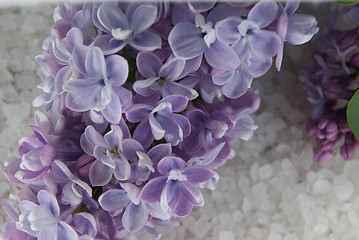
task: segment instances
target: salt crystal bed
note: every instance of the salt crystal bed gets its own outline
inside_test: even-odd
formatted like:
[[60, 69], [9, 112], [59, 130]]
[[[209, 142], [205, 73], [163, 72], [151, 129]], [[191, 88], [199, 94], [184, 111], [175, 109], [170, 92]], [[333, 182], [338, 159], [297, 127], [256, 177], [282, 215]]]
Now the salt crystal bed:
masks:
[[[310, 115], [311, 107], [301, 89], [297, 75], [301, 66], [309, 66], [311, 51], [317, 48], [314, 42], [302, 46], [286, 47], [284, 63], [280, 74], [273, 69], [263, 77], [254, 81], [253, 88], [258, 89], [262, 100], [261, 106], [254, 118], [258, 127], [251, 142], [239, 142], [233, 145], [235, 156], [223, 167], [219, 171], [220, 179], [215, 191], [204, 191], [205, 206], [195, 209], [186, 219], [180, 219], [180, 226], [176, 228], [158, 229], [163, 234], [162, 239], [211, 239], [230, 240], [237, 239], [252, 240], [257, 239], [282, 240], [359, 239], [359, 154], [347, 163], [337, 154], [332, 160], [323, 164], [313, 162], [313, 150], [316, 146], [314, 141], [304, 134], [305, 119]], [[21, 137], [32, 134], [28, 126], [33, 123], [33, 113], [35, 109], [31, 106], [31, 102], [40, 92], [35, 86], [41, 82], [36, 73], [37, 67], [33, 59], [41, 50], [42, 42], [49, 33], [52, 23], [52, 12], [55, 5], [38, 5], [30, 7], [0, 9], [0, 151], [1, 161], [5, 163], [9, 153], [16, 150], [18, 141]], [[303, 3], [298, 12], [305, 12], [313, 14], [318, 18], [319, 26], [323, 26], [335, 6], [330, 3]], [[2, 201], [9, 198], [9, 194], [14, 191], [2, 174], [3, 165], [0, 164], [0, 197]], [[0, 208], [0, 225], [6, 221], [5, 213]], [[129, 236], [128, 239], [151, 239], [146, 236]]]

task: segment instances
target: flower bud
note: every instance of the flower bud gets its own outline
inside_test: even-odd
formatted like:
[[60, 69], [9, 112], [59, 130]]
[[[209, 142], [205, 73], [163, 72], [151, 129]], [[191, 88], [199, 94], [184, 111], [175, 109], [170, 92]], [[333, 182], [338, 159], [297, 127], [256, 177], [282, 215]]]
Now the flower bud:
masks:
[[84, 177], [89, 176], [89, 171], [92, 164], [95, 160], [96, 159], [92, 156], [86, 155], [88, 154], [84, 154], [78, 158], [76, 163], [76, 167], [77, 171], [78, 172], [80, 176]]
[[343, 90], [342, 89], [340, 85], [336, 83], [330, 82], [324, 86], [324, 93], [327, 98], [333, 100], [337, 100], [341, 98]]

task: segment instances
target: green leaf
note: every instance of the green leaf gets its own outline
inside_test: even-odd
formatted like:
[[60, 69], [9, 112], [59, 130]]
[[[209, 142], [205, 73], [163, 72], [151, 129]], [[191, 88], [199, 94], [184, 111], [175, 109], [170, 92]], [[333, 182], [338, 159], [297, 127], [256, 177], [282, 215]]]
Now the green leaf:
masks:
[[346, 1], [338, 0], [334, 0], [334, 1], [336, 4], [345, 6], [352, 5], [359, 3], [359, 1]]
[[359, 138], [359, 90], [358, 90], [351, 99], [348, 104], [347, 111], [347, 118], [350, 128], [355, 136], [358, 138]]

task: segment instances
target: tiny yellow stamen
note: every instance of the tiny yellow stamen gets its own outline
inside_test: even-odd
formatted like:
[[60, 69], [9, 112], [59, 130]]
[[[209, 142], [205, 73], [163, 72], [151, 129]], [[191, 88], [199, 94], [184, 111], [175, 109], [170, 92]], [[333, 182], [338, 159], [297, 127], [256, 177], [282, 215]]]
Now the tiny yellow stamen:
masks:
[[158, 84], [161, 85], [165, 82], [160, 78], [158, 80]]

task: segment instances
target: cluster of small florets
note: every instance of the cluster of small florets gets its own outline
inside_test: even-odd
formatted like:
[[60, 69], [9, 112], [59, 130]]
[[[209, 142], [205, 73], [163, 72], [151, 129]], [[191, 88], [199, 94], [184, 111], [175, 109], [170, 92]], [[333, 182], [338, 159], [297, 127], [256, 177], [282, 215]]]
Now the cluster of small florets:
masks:
[[34, 136], [21, 139], [18, 154], [5, 168], [6, 177], [20, 188], [16, 194], [20, 214], [7, 204], [2, 205], [12, 220], [7, 225], [4, 238], [26, 239], [33, 237], [40, 239], [120, 239], [129, 232], [136, 233], [147, 231], [156, 235], [155, 226], [176, 226], [172, 216], [186, 217], [194, 206], [204, 205], [204, 200], [199, 188], [213, 189], [219, 177], [215, 170], [226, 162], [231, 153], [230, 143], [238, 139], [249, 140], [256, 128], [250, 114], [257, 110], [260, 100], [256, 92], [249, 89], [253, 79], [262, 75], [271, 67], [273, 57], [277, 55], [276, 65], [279, 71], [282, 60], [284, 42], [299, 44], [307, 42], [318, 30], [314, 16], [294, 14], [300, 2], [289, 1], [284, 8], [281, 3], [270, 1], [255, 3], [225, 3], [188, 1], [183, 3], [119, 3], [115, 2], [74, 4], [65, 4], [57, 7], [54, 16], [55, 22], [50, 35], [44, 42], [45, 52], [36, 58], [40, 66], [39, 72], [42, 82], [39, 87], [43, 92], [32, 104], [46, 107], [46, 113], [36, 112], [35, 117]]
[[[348, 30], [336, 30], [336, 25], [339, 11], [333, 14], [333, 19], [326, 26], [320, 38], [321, 45], [321, 49], [313, 54], [313, 65], [311, 69], [304, 67], [300, 78], [303, 84], [303, 88], [308, 94], [308, 99], [313, 105], [312, 116], [307, 120], [306, 131], [309, 136], [316, 136], [319, 147], [315, 155], [315, 160], [322, 162], [326, 161], [332, 158], [334, 153], [333, 150], [340, 144], [340, 154], [346, 160], [350, 160], [353, 156], [355, 151], [359, 146], [359, 140], [355, 137], [350, 128], [346, 116], [346, 110], [348, 102], [359, 87], [358, 83], [359, 53], [358, 49], [359, 37], [358, 33], [359, 27], [355, 27]], [[348, 12], [349, 9], [342, 9], [341, 14], [349, 14], [350, 17], [359, 19], [359, 11], [355, 8]]]

